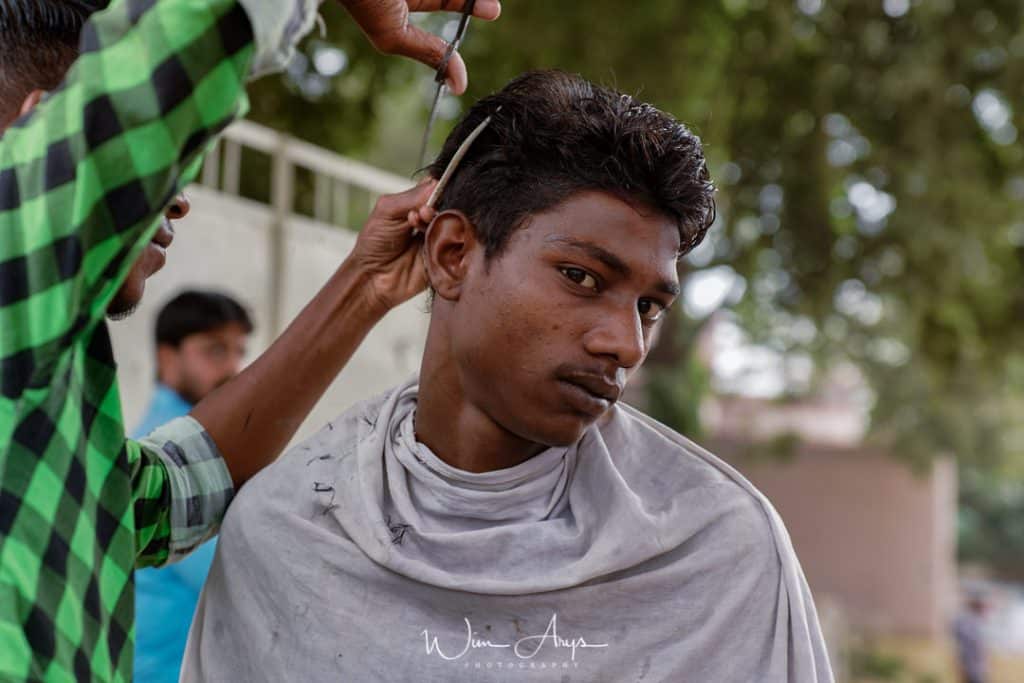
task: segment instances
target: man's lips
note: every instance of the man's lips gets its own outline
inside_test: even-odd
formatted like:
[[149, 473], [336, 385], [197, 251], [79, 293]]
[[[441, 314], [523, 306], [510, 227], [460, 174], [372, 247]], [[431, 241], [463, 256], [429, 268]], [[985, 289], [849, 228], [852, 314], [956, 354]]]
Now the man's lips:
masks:
[[146, 245], [146, 261], [149, 266], [142, 266], [147, 270], [149, 274], [154, 274], [163, 268], [166, 263], [166, 252], [164, 247], [154, 241]]
[[609, 409], [618, 399], [621, 394], [622, 388], [615, 382], [600, 375], [585, 373], [571, 373], [573, 374], [559, 376], [558, 380], [564, 388], [563, 394], [569, 404], [576, 412], [596, 418]]
[[170, 221], [165, 219], [161, 224], [151, 241], [164, 250], [170, 246], [174, 239], [174, 229]]
[[559, 377], [563, 381], [578, 386], [597, 398], [613, 403], [619, 399], [623, 389], [615, 380], [609, 379], [600, 374], [582, 373], [573, 373]]

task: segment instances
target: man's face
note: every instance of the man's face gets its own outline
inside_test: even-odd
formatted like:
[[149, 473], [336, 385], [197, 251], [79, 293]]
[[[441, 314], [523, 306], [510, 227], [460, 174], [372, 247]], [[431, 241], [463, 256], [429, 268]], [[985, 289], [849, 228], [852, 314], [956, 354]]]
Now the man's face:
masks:
[[184, 195], [178, 195], [166, 209], [164, 218], [157, 232], [134, 263], [125, 281], [108, 307], [107, 314], [115, 320], [125, 318], [133, 312], [140, 302], [143, 296], [147, 279], [164, 267], [166, 260], [166, 250], [171, 244], [174, 238], [174, 229], [172, 221], [184, 218], [190, 212], [190, 204]]
[[166, 345], [158, 347], [159, 373], [161, 380], [189, 402], [195, 404], [212, 391], [233, 377], [239, 372], [246, 353], [247, 331], [238, 323], [229, 323], [208, 331], [191, 335], [183, 339], [177, 348]]
[[[166, 209], [164, 220], [157, 232], [133, 265], [126, 280], [108, 307], [107, 313], [112, 319], [119, 320], [131, 315], [140, 302], [144, 293], [146, 280], [165, 266], [166, 250], [173, 240], [174, 232], [172, 221], [182, 219], [188, 214], [190, 207], [185, 195], [178, 195]], [[33, 90], [24, 100], [20, 106], [0, 111], [0, 139], [6, 129], [16, 118], [29, 112], [37, 105], [45, 93], [41, 90]]]
[[681, 242], [677, 226], [669, 217], [600, 192], [586, 192], [575, 195], [552, 210], [533, 216], [526, 226], [514, 232], [504, 251], [485, 265], [482, 253], [473, 258], [454, 316], [451, 348], [467, 398], [505, 429], [529, 441], [550, 446], [571, 444], [617, 400], [627, 381], [647, 356], [653, 330], [678, 293], [677, 257]]

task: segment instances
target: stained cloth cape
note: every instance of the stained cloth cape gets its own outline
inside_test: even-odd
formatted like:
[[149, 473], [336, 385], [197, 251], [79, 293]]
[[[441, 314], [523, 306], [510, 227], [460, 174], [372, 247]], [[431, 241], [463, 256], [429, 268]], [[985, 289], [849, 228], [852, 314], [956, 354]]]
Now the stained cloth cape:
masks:
[[382, 396], [354, 407], [247, 483], [227, 513], [216, 557], [191, 630], [182, 681], [407, 681], [447, 683], [458, 681], [692, 681], [696, 683], [830, 683], [833, 679], [810, 592], [781, 519], [764, 497], [734, 470], [698, 446], [628, 406], [618, 404], [573, 447], [548, 450], [515, 467], [481, 474], [456, 470], [416, 441], [413, 428], [418, 383], [414, 379]]

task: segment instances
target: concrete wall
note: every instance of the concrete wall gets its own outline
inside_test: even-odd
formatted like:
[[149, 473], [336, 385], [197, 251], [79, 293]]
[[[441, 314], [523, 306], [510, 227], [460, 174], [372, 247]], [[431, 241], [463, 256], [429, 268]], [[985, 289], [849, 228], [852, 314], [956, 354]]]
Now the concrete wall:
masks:
[[[152, 390], [154, 373], [153, 325], [157, 311], [170, 298], [184, 287], [208, 287], [220, 289], [244, 302], [253, 314], [256, 328], [250, 344], [250, 360], [255, 358], [277, 336], [266, 326], [269, 314], [268, 297], [269, 232], [272, 216], [271, 208], [194, 185], [187, 193], [192, 202], [192, 214], [178, 224], [175, 241], [169, 250], [167, 266], [149, 281], [144, 302], [133, 317], [111, 325], [126, 421], [130, 430], [142, 414]], [[310, 434], [352, 404], [396, 384], [418, 370], [428, 321], [423, 298], [416, 299], [391, 312], [371, 333], [300, 430], [299, 437]], [[355, 243], [354, 233], [293, 216], [287, 227], [283, 300], [284, 319], [290, 321], [336, 269]]]
[[956, 597], [955, 554], [956, 472], [952, 462], [940, 459], [930, 472], [919, 475], [884, 454], [851, 449], [805, 446], [796, 459], [786, 463], [744, 461], [744, 447], [737, 442], [720, 441], [711, 446], [734, 464], [770, 499], [784, 520], [817, 602], [839, 608], [850, 626], [875, 634], [938, 636], [946, 631]]

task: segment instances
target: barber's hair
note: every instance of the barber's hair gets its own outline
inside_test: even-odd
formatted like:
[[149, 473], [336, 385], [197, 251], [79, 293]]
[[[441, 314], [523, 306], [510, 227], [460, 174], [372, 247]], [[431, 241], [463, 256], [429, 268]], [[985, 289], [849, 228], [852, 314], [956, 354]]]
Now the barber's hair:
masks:
[[157, 346], [166, 345], [176, 348], [189, 336], [208, 332], [230, 324], [238, 324], [248, 333], [253, 332], [253, 324], [245, 307], [232, 297], [218, 292], [198, 290], [186, 290], [176, 296], [165, 305], [158, 315], [155, 330]]
[[30, 92], [37, 89], [53, 90], [61, 83], [66, 72], [79, 54], [79, 39], [82, 28], [90, 15], [108, 5], [108, 0], [0, 0], [0, 118], [12, 114]]
[[580, 192], [590, 190], [604, 191], [629, 202], [647, 205], [676, 221], [681, 237], [680, 256], [701, 243], [715, 216], [714, 191], [699, 138], [673, 117], [625, 94], [590, 83], [582, 77], [559, 71], [533, 71], [516, 78], [500, 91], [477, 102], [453, 130], [436, 160], [427, 168], [431, 176], [439, 179], [461, 143], [489, 115], [493, 119], [469, 149], [436, 206], [439, 210], [459, 209], [474, 223], [488, 258], [500, 254], [513, 231], [523, 226], [530, 216], [552, 208]]

